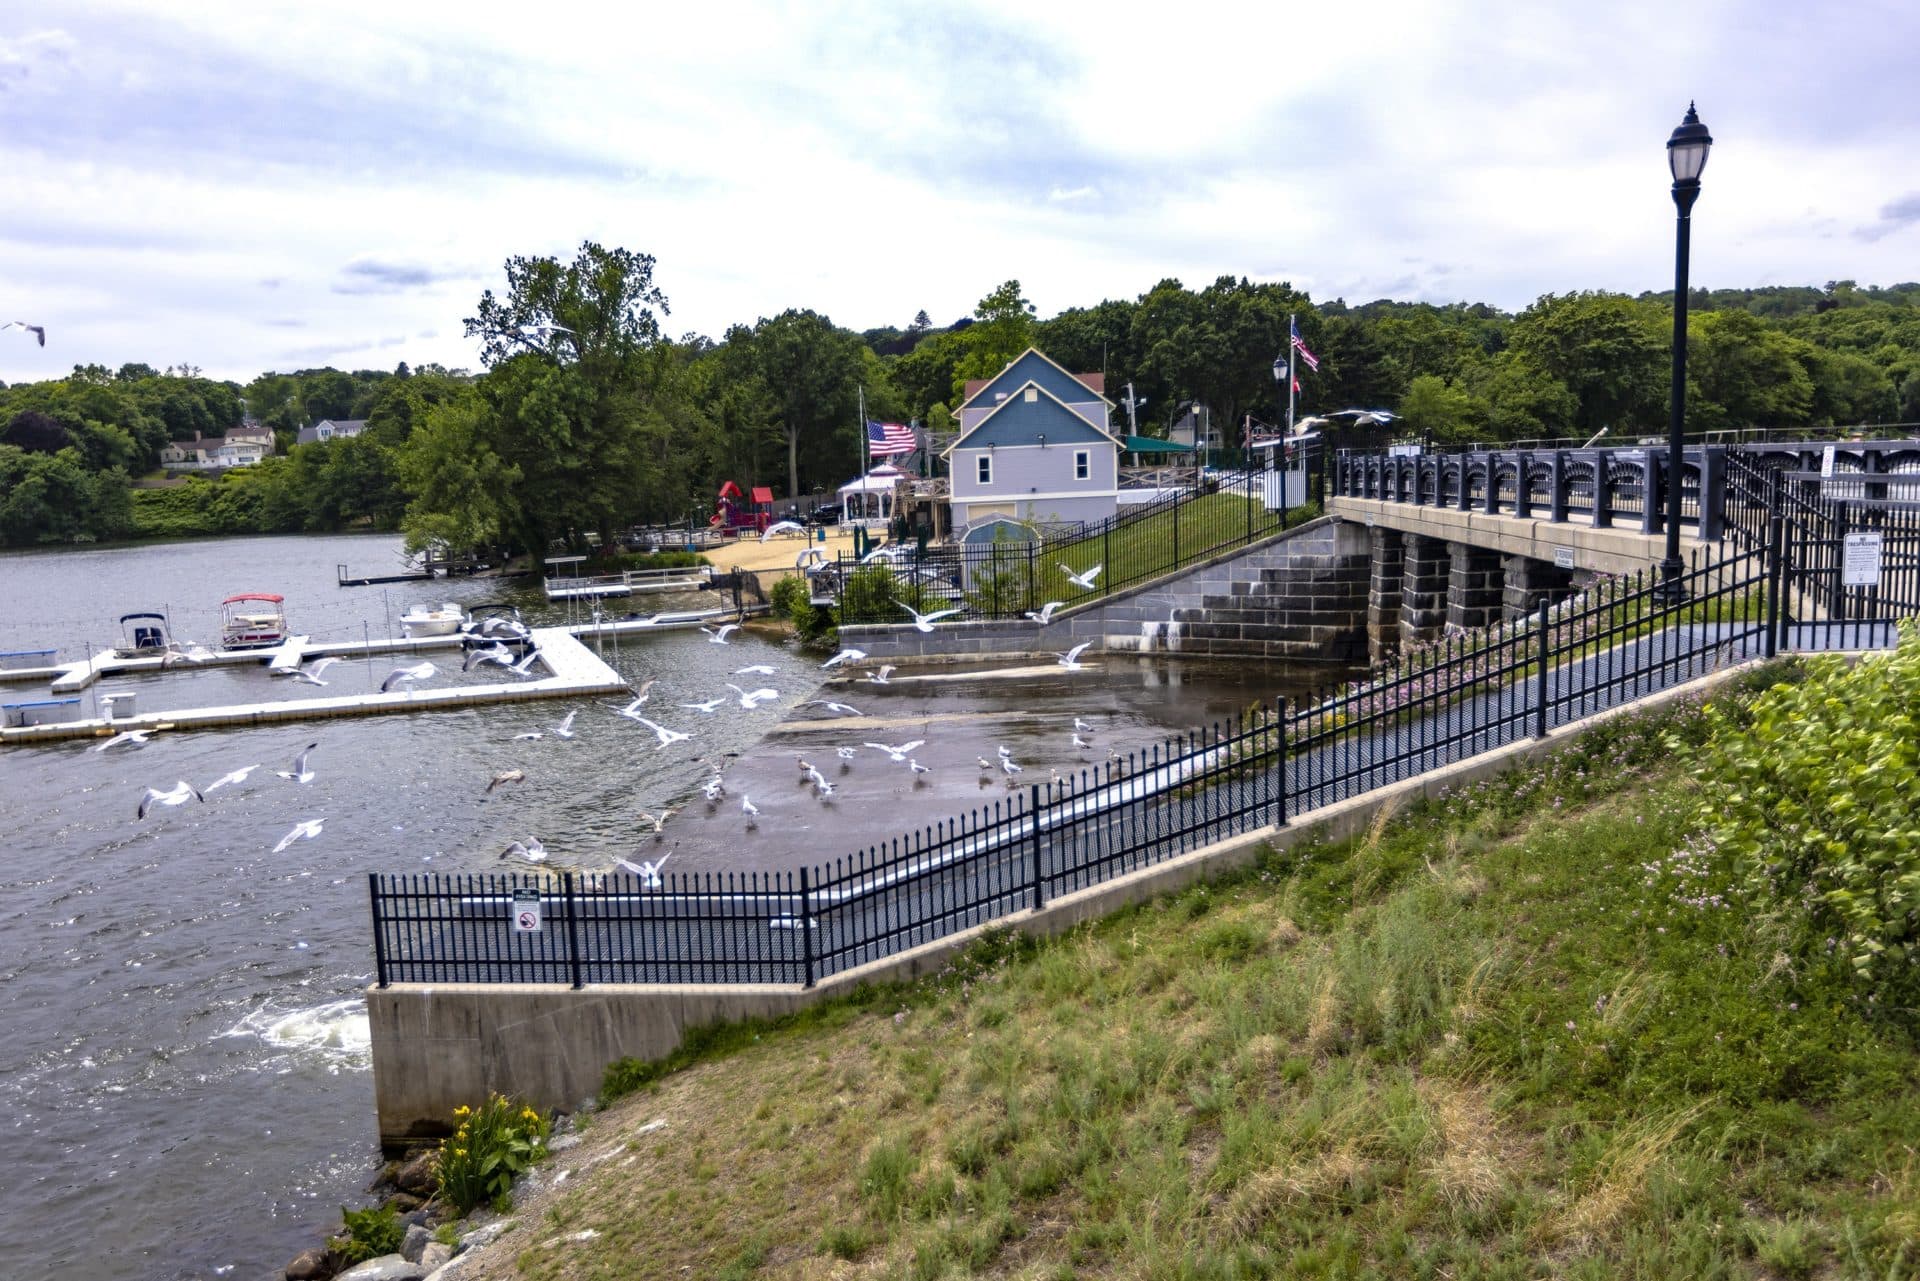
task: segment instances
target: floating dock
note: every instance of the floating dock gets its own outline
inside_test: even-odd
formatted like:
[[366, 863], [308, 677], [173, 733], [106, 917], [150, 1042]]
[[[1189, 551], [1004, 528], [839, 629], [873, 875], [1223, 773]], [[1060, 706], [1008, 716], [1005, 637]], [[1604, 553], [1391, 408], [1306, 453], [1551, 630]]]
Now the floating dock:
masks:
[[[519, 681], [314, 698], [162, 711], [111, 719], [96, 717], [68, 722], [0, 729], [0, 744], [20, 744], [102, 736], [131, 729], [176, 730], [255, 725], [326, 718], [441, 709], [550, 698], [629, 692], [629, 684], [577, 639], [568, 628], [534, 628], [531, 633], [547, 677]], [[461, 636], [311, 645], [299, 637], [276, 650], [214, 655], [213, 662], [260, 662], [270, 654], [274, 663], [295, 652], [294, 664], [307, 658], [409, 652], [460, 647]], [[74, 665], [88, 673], [88, 682], [114, 671], [159, 670], [161, 659], [117, 659]], [[64, 667], [58, 671], [78, 677], [80, 673]]]

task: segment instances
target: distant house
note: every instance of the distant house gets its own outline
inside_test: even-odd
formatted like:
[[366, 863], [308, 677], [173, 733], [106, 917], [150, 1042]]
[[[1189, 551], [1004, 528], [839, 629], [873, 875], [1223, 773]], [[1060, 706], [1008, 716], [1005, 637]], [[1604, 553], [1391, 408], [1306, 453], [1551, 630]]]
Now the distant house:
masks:
[[197, 435], [190, 439], [171, 442], [160, 451], [159, 460], [162, 467], [170, 471], [218, 471], [255, 464], [273, 453], [272, 431], [254, 424], [243, 424], [218, 437]]
[[958, 411], [962, 434], [944, 454], [949, 464], [954, 529], [997, 518], [1044, 523], [1093, 521], [1113, 516], [1117, 506], [1119, 441], [1108, 430], [1112, 405], [1102, 394], [1100, 374], [1073, 375], [1032, 347], [993, 378], [968, 384], [968, 395]]
[[1168, 439], [1176, 443], [1203, 450], [1219, 450], [1228, 444], [1223, 431], [1214, 422], [1209, 408], [1196, 402], [1188, 404], [1169, 430]]
[[308, 444], [338, 438], [346, 438], [360, 435], [366, 428], [366, 420], [323, 420], [298, 432], [295, 444]]

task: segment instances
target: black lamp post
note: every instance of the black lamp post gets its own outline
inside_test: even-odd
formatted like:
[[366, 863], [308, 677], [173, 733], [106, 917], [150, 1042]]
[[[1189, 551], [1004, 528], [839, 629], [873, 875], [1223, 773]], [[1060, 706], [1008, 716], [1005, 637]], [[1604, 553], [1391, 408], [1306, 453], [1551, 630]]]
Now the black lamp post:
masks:
[[1285, 528], [1287, 517], [1288, 460], [1287, 455], [1288, 447], [1286, 412], [1288, 381], [1291, 372], [1288, 352], [1284, 352], [1274, 360], [1273, 370], [1278, 392], [1277, 420], [1280, 425], [1280, 437], [1270, 458], [1269, 468], [1273, 466], [1272, 460], [1277, 458], [1279, 470], [1279, 518], [1281, 527]]
[[1681, 580], [1685, 570], [1679, 551], [1684, 455], [1683, 433], [1686, 381], [1690, 213], [1700, 190], [1700, 177], [1713, 141], [1706, 126], [1701, 123], [1691, 101], [1684, 120], [1673, 132], [1667, 144], [1677, 217], [1671, 389], [1666, 498], [1665, 552], [1662, 567], [1663, 587], [1668, 599], [1679, 599], [1684, 592]]

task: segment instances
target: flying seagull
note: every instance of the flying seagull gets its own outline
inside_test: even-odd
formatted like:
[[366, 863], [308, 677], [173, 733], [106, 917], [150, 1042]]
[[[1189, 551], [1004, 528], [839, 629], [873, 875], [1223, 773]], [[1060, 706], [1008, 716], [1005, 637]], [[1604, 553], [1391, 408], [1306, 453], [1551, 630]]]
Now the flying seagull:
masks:
[[672, 856], [670, 852], [656, 861], [645, 861], [637, 864], [624, 858], [616, 857], [615, 862], [625, 870], [639, 878], [645, 887], [651, 889], [661, 888], [662, 882], [659, 873], [668, 859]]
[[380, 688], [381, 693], [390, 692], [395, 685], [402, 683], [411, 683], [432, 677], [438, 669], [431, 660], [414, 665], [395, 668], [385, 679]]
[[552, 728], [552, 733], [557, 737], [563, 739], [572, 739], [575, 735], [572, 727], [578, 708], [569, 711], [560, 723]]
[[462, 667], [463, 672], [469, 672], [482, 663], [491, 663], [510, 668], [514, 662], [511, 652], [504, 646], [496, 643], [485, 647], [476, 647], [468, 652]]
[[144, 746], [153, 731], [149, 729], [137, 729], [122, 731], [89, 749], [94, 752], [103, 752], [115, 746], [127, 743]]
[[855, 648], [845, 648], [821, 665], [821, 670], [828, 670], [840, 665], [860, 662], [867, 657], [866, 651]]
[[1064, 652], [1055, 652], [1061, 666], [1069, 670], [1081, 670], [1084, 665], [1079, 662], [1079, 655], [1088, 648], [1091, 642], [1083, 642]]
[[691, 739], [691, 734], [670, 729], [644, 717], [634, 716], [635, 720], [651, 729], [659, 740], [656, 752], [674, 743]]
[[836, 755], [840, 760], [845, 761], [854, 759], [857, 755], [858, 748], [850, 745], [844, 745], [836, 748]]
[[530, 837], [526, 843], [516, 840], [503, 849], [498, 857], [502, 859], [517, 856], [531, 863], [540, 863], [547, 860], [547, 852], [542, 842], [536, 837]]
[[538, 651], [537, 647], [530, 646], [522, 657], [510, 666], [509, 670], [522, 677], [528, 677], [532, 675], [532, 666], [538, 657]]
[[735, 692], [738, 697], [739, 704], [743, 709], [752, 710], [761, 703], [776, 700], [779, 696], [778, 691], [768, 688], [761, 688], [750, 691], [745, 690], [741, 687], [728, 682], [727, 687]]
[[163, 670], [183, 664], [199, 665], [212, 660], [215, 656], [212, 651], [201, 645], [191, 642], [170, 646], [161, 658], [160, 665]]
[[173, 788], [163, 791], [149, 787], [145, 789], [145, 793], [137, 809], [137, 819], [144, 819], [150, 807], [156, 803], [167, 806], [173, 806], [185, 803], [189, 799], [204, 801], [204, 795], [184, 780], [179, 780]]
[[761, 534], [760, 539], [762, 544], [775, 535], [791, 532], [805, 534], [805, 527], [797, 522], [789, 520], [782, 520], [771, 523]]
[[844, 703], [828, 700], [810, 700], [804, 705], [820, 705], [839, 715], [857, 716], [864, 715], [858, 709]]
[[297, 682], [324, 687], [330, 682], [320, 679], [320, 674], [332, 665], [342, 660], [336, 656], [327, 656], [287, 673]]
[[225, 774], [208, 785], [203, 791], [211, 792], [228, 785], [234, 785], [244, 782], [253, 771], [258, 768], [258, 764], [252, 764]]
[[678, 807], [664, 809], [657, 815], [643, 811], [638, 816], [638, 820], [651, 826], [653, 835], [656, 841], [663, 838], [664, 825], [668, 818], [678, 811]]
[[317, 746], [316, 742], [310, 744], [300, 752], [293, 762], [291, 770], [285, 771], [275, 771], [278, 777], [303, 784], [310, 783], [315, 775], [307, 766], [308, 756]]
[[20, 321], [13, 321], [0, 326], [0, 330], [17, 327], [36, 336], [39, 346], [43, 348], [46, 344], [46, 335], [44, 326], [35, 325]]
[[934, 631], [934, 624], [939, 619], [962, 612], [958, 607], [949, 608], [922, 613], [903, 603], [896, 602], [899, 608], [913, 615], [915, 628], [922, 633], [930, 633]]
[[506, 784], [523, 782], [525, 777], [524, 771], [517, 769], [512, 769], [496, 773], [484, 790], [489, 793], [496, 787]]
[[711, 629], [703, 626], [699, 629], [708, 635], [710, 643], [719, 644], [729, 644], [727, 637], [734, 631], [739, 629], [739, 623], [723, 624], [719, 629]]
[[320, 835], [325, 819], [319, 819], [299, 821], [274, 847], [271, 852], [277, 854], [285, 850], [297, 840], [310, 840]]
[[1054, 612], [1062, 606], [1063, 602], [1057, 601], [1048, 601], [1037, 611], [1026, 611], [1024, 616], [1044, 626], [1051, 622]]
[[890, 664], [883, 664], [865, 678], [868, 682], [880, 685], [889, 684], [890, 673], [896, 669], [896, 665]]
[[522, 340], [530, 342], [557, 333], [573, 334], [577, 332], [566, 327], [550, 323], [527, 323], [518, 326], [517, 334]]
[[1088, 591], [1094, 590], [1096, 581], [1103, 568], [1103, 564], [1097, 564], [1083, 573], [1077, 573], [1062, 562], [1059, 567], [1066, 575], [1069, 581], [1079, 588]]
[[775, 670], [772, 666], [764, 664], [755, 664], [736, 669], [731, 674], [742, 674], [773, 675]]
[[887, 754], [890, 760], [896, 763], [908, 763], [910, 753], [924, 744], [926, 740], [912, 740], [897, 746], [868, 742], [863, 745]]
[[701, 702], [685, 703], [679, 704], [682, 708], [699, 711], [703, 714], [711, 714], [726, 700], [723, 696]]
[[544, 738], [544, 732], [535, 730], [520, 733], [513, 735], [513, 741], [537, 741]]

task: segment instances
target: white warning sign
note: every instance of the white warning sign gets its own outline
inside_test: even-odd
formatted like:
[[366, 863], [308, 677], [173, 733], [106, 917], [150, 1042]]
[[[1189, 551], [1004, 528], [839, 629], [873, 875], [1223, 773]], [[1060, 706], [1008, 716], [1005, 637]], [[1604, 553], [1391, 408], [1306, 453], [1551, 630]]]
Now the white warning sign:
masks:
[[541, 899], [536, 895], [521, 896], [517, 894], [512, 901], [513, 932], [522, 933], [540, 932], [543, 928]]

